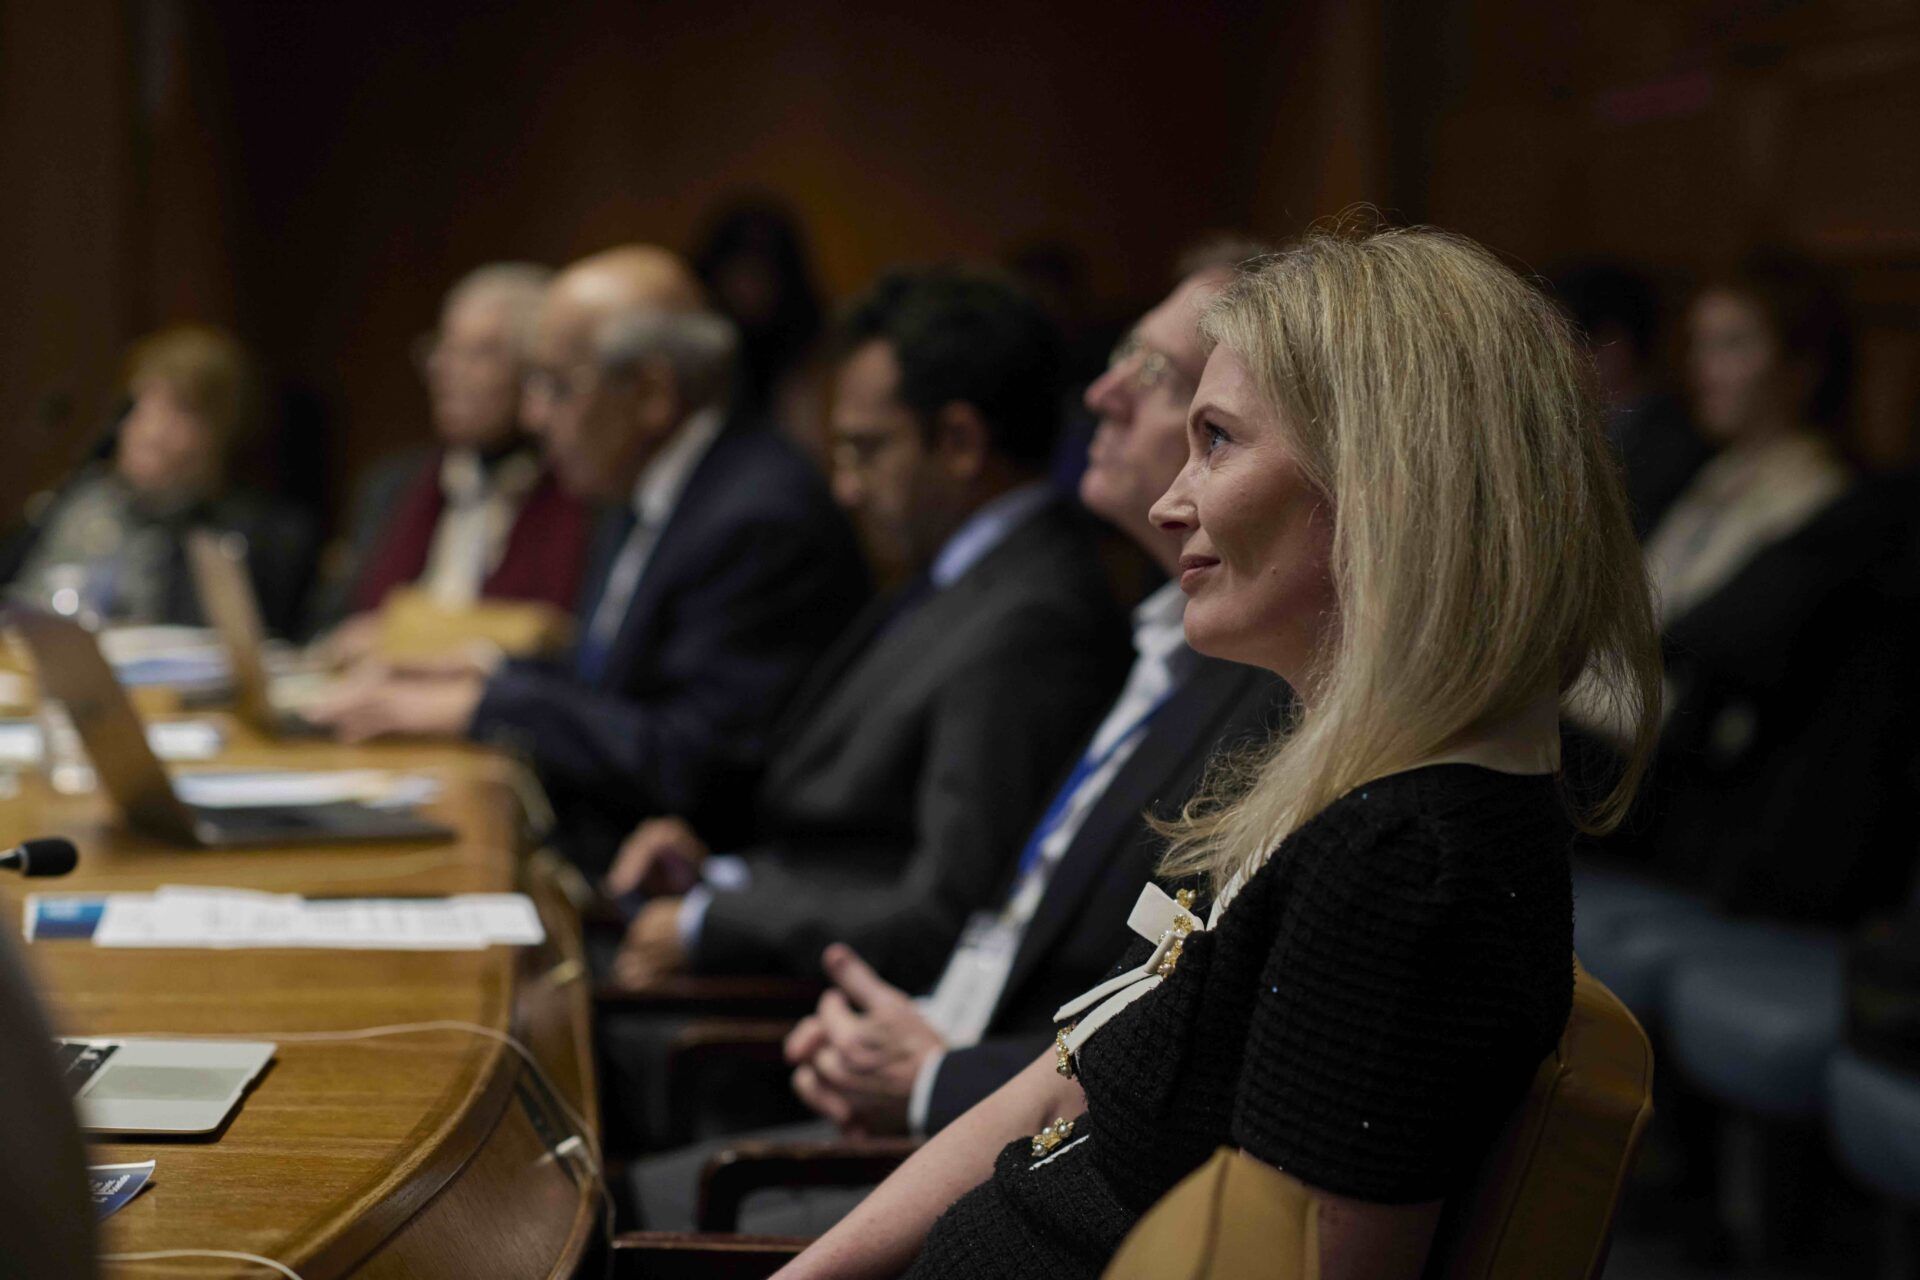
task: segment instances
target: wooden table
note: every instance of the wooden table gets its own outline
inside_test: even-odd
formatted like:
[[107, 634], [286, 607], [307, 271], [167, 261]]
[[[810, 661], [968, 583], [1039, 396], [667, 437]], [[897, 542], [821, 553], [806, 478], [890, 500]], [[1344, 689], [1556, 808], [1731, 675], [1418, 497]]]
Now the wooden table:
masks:
[[[520, 889], [535, 896], [549, 937], [545, 946], [464, 952], [102, 950], [82, 941], [39, 942], [22, 948], [62, 1033], [88, 1035], [143, 1032], [244, 1034], [255, 1038], [439, 1020], [470, 1022], [515, 1036], [530, 1047], [566, 1107], [597, 1128], [589, 1023], [590, 995], [576, 920], [550, 861], [524, 857], [524, 821], [508, 763], [474, 748], [418, 744], [367, 748], [265, 743], [223, 720], [230, 744], [221, 765], [391, 768], [430, 772], [444, 781], [431, 813], [460, 832], [457, 843], [212, 852], [176, 850], [116, 829], [104, 796], [58, 797], [27, 773], [17, 796], [0, 801], [0, 848], [32, 835], [65, 834], [81, 849], [80, 868], [63, 880], [0, 883], [0, 926], [18, 930], [26, 891], [135, 891], [167, 883], [221, 885], [322, 896], [405, 896]], [[350, 1043], [281, 1043], [274, 1061], [222, 1132], [207, 1140], [100, 1141], [89, 1150], [95, 1164], [157, 1160], [154, 1184], [103, 1226], [102, 1250], [118, 1253], [176, 1249], [238, 1250], [278, 1260], [307, 1280], [335, 1277], [569, 1277], [599, 1229], [600, 1193], [586, 1161], [560, 1145], [574, 1127], [541, 1081], [508, 1046], [469, 1032], [445, 1031]], [[203, 1260], [109, 1264], [106, 1277], [269, 1276], [258, 1264]]]

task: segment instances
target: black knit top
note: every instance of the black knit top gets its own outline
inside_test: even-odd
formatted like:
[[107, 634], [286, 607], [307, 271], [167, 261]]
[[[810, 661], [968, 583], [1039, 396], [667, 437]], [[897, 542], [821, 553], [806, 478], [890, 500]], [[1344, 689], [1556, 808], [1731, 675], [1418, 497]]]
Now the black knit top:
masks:
[[[1317, 1189], [1377, 1203], [1415, 1203], [1444, 1198], [1464, 1186], [1566, 1023], [1572, 999], [1572, 911], [1567, 854], [1573, 836], [1553, 779], [1443, 763], [1380, 779], [1336, 801], [1287, 840], [1241, 890], [1212, 930], [1189, 936], [1172, 975], [1089, 1038], [1077, 1058], [1089, 1109], [1068, 1141], [1042, 1162], [1025, 1137], [1002, 1150], [991, 1179], [958, 1201], [935, 1225], [909, 1277], [1097, 1277], [1139, 1215], [1222, 1145], [1241, 1148]], [[1144, 940], [1125, 957], [1129, 967], [1148, 958]]]

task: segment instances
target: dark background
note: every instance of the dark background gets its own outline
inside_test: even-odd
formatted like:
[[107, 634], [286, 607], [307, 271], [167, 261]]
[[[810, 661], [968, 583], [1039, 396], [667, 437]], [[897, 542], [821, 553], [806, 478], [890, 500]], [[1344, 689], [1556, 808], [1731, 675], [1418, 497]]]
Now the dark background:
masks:
[[1211, 227], [1283, 236], [1359, 201], [1471, 233], [1533, 270], [1599, 252], [1647, 263], [1674, 289], [1749, 246], [1785, 242], [1843, 268], [1865, 334], [1856, 443], [1882, 466], [1911, 461], [1920, 388], [1920, 0], [1694, 3], [1635, 0], [1102, 4], [988, 0], [928, 7], [870, 0], [666, 0], [638, 3], [213, 0], [0, 0], [0, 426], [8, 442], [0, 495], [6, 512], [61, 473], [103, 422], [124, 344], [161, 323], [192, 318], [233, 325], [264, 358], [291, 416], [254, 476], [336, 508], [359, 465], [426, 434], [424, 400], [406, 353], [455, 276], [489, 258], [563, 261], [625, 239], [686, 247], [711, 203], [746, 186], [780, 194], [805, 218], [827, 292], [842, 298], [897, 259], [992, 256], [1037, 239], [1065, 241], [1086, 254], [1093, 309], [1122, 318], [1160, 293], [1176, 247]]

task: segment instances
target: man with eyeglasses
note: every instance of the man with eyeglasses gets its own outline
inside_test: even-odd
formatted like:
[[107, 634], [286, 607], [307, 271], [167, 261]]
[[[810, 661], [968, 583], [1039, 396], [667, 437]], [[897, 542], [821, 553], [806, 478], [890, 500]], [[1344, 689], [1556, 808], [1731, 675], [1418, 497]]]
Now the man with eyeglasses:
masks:
[[[1131, 939], [1127, 915], [1165, 848], [1143, 815], [1175, 816], [1215, 751], [1262, 743], [1284, 719], [1286, 688], [1268, 673], [1198, 656], [1185, 646], [1182, 627], [1184, 599], [1171, 581], [1134, 610], [1134, 664], [1125, 684], [1033, 827], [999, 899], [973, 917], [926, 998], [911, 998], [920, 985], [887, 983], [854, 948], [836, 943], [821, 958], [833, 987], [785, 1042], [796, 1093], [826, 1121], [760, 1134], [790, 1140], [830, 1140], [838, 1132], [932, 1134], [959, 1116], [1027, 1065], [1054, 1038], [1054, 1010], [1101, 979]], [[1199, 309], [1237, 263], [1262, 251], [1249, 241], [1227, 240], [1204, 245], [1182, 259], [1183, 278], [1167, 299], [1143, 316], [1084, 399], [1100, 420], [1079, 490], [1086, 507], [1134, 539], [1164, 571], [1173, 572], [1180, 548], [1147, 515], [1186, 460], [1185, 414], [1207, 355], [1197, 328]], [[691, 1229], [696, 1188], [705, 1162], [729, 1142], [721, 1140], [637, 1162], [631, 1178], [641, 1222], [650, 1229]], [[742, 1231], [818, 1235], [863, 1195], [861, 1191], [809, 1189], [759, 1193], [742, 1207]]]
[[[827, 942], [848, 940], [893, 980], [918, 986], [934, 975], [970, 913], [992, 898], [1049, 786], [1117, 682], [1125, 661], [1124, 625], [1086, 521], [1044, 479], [1058, 429], [1059, 339], [1037, 303], [996, 273], [951, 267], [889, 272], [840, 321], [831, 426], [835, 493], [902, 583], [849, 625], [783, 717], [753, 809], [752, 839], [731, 841], [696, 822], [663, 817], [642, 825], [624, 847], [605, 886], [636, 909], [613, 968], [633, 985], [676, 972], [816, 974]], [[625, 1113], [642, 1143], [669, 1129], [661, 1068], [673, 1031], [643, 1018], [604, 1022], [613, 1117]], [[727, 1125], [758, 1122], [765, 1095], [749, 1085], [715, 1090]]]
[[349, 741], [389, 735], [465, 735], [514, 748], [533, 763], [553, 802], [559, 847], [591, 874], [604, 871], [622, 836], [650, 814], [692, 813], [722, 831], [732, 830], [760, 765], [771, 723], [804, 673], [866, 597], [866, 573], [853, 533], [812, 465], [777, 434], [730, 410], [727, 400], [738, 337], [679, 258], [655, 247], [629, 246], [590, 256], [559, 274], [541, 303], [525, 390], [525, 417], [562, 486], [581, 500], [605, 505], [578, 610], [575, 648], [563, 661], [511, 661], [488, 671], [457, 663], [427, 673], [385, 674], [352, 684], [315, 713]]
[[562, 489], [522, 424], [520, 387], [537, 310], [553, 274], [545, 267], [522, 263], [493, 263], [472, 271], [449, 290], [437, 329], [417, 340], [413, 353], [428, 394], [438, 447], [403, 457], [377, 470], [362, 487], [349, 526], [347, 561], [313, 607], [314, 622], [335, 625], [323, 643], [335, 661], [351, 664], [370, 653], [379, 628], [379, 608], [393, 590], [412, 586], [441, 608], [458, 610], [483, 599], [535, 601], [570, 613], [580, 584], [590, 527], [587, 510]]

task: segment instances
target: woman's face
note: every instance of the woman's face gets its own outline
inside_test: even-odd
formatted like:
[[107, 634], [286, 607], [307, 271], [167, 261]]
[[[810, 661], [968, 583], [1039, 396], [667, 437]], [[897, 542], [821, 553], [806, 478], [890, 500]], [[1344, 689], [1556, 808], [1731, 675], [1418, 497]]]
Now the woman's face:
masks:
[[1336, 603], [1331, 574], [1332, 510], [1325, 496], [1310, 481], [1295, 444], [1276, 411], [1261, 399], [1245, 362], [1223, 345], [1209, 357], [1188, 416], [1188, 460], [1176, 480], [1152, 509], [1154, 523], [1180, 539], [1180, 585], [1188, 598], [1184, 629], [1190, 645], [1201, 653], [1272, 670], [1298, 688], [1332, 635]]
[[1688, 375], [1696, 422], [1707, 437], [1725, 443], [1753, 437], [1791, 420], [1792, 391], [1783, 375], [1778, 346], [1762, 309], [1748, 298], [1720, 289], [1701, 294], [1688, 316]]
[[151, 380], [134, 388], [134, 404], [121, 425], [116, 455], [116, 470], [132, 489], [143, 496], [170, 500], [208, 493], [215, 485], [220, 468], [213, 433], [199, 416], [181, 400], [168, 383]]

